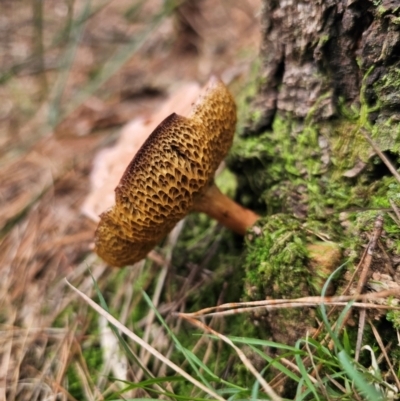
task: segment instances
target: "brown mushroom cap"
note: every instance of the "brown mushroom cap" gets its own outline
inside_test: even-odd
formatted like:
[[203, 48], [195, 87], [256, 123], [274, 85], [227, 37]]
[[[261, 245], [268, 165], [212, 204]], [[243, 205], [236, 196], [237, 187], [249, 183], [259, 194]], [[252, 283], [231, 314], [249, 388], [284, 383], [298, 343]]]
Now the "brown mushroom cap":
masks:
[[188, 118], [171, 113], [151, 134], [128, 166], [116, 189], [116, 202], [114, 206], [102, 214], [95, 236], [95, 250], [109, 265], [122, 266], [135, 263], [145, 257], [149, 251], [169, 233], [179, 220], [192, 210], [195, 202], [207, 189], [212, 181], [215, 171], [231, 146], [236, 124], [236, 106], [233, 98], [223, 83], [218, 78], [212, 77], [206, 87], [204, 93], [195, 104]]

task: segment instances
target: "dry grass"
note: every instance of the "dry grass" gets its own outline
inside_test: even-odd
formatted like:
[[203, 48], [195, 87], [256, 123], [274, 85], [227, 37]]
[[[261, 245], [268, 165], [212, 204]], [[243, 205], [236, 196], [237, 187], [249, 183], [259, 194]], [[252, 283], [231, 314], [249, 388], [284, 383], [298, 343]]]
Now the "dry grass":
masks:
[[[0, 400], [32, 400], [73, 399], [69, 390], [75, 386], [71, 376], [84, 388], [84, 398], [90, 400], [101, 399], [119, 387], [107, 377], [112, 367], [99, 350], [104, 347], [93, 333], [100, 332], [98, 317], [65, 285], [65, 276], [77, 288], [90, 297], [94, 296], [92, 278], [86, 273], [89, 266], [103, 293], [107, 294], [111, 309], [129, 326], [133, 325], [128, 318], [142, 308], [140, 288], [151, 289], [155, 280], [159, 283], [154, 302], [159, 305], [159, 295], [165, 283], [167, 267], [159, 268], [169, 256], [155, 255], [148, 265], [122, 271], [110, 270], [90, 251], [95, 225], [81, 214], [81, 206], [90, 189], [88, 176], [95, 153], [115, 138], [118, 126], [134, 116], [148, 114], [161, 102], [166, 91], [181, 80], [205, 80], [212, 72], [237, 77], [245, 71], [258, 46], [258, 31], [255, 17], [260, 2], [255, 0], [235, 4], [226, 0], [202, 2], [202, 15], [191, 22], [200, 38], [199, 55], [180, 54], [180, 49], [173, 46], [175, 31], [173, 19], [165, 16], [153, 28], [154, 16], [159, 12], [163, 1], [146, 1], [144, 8], [135, 15], [134, 2], [126, 0], [91, 1], [91, 11], [86, 10], [87, 2], [54, 1], [40, 9], [40, 1], [2, 1], [1, 23], [8, 29], [0, 30], [0, 61], [2, 81], [0, 88], [0, 183], [0, 303]], [[176, 278], [182, 285], [177, 297], [159, 307], [165, 311], [185, 311], [185, 297], [210, 278], [196, 276], [195, 287], [189, 278]], [[158, 348], [169, 347], [154, 332], [157, 328], [151, 316], [142, 311], [139, 315], [144, 318], [136, 327], [143, 329], [150, 343], [158, 342]], [[98, 359], [98, 380], [93, 382], [93, 365], [87, 365], [88, 354]], [[123, 59], [113, 57], [116, 46], [133, 51]], [[131, 41], [143, 36], [143, 42], [135, 53]], [[75, 25], [80, 17], [86, 18], [83, 24]], [[140, 359], [150, 364], [149, 359], [141, 354]], [[131, 380], [137, 373], [128, 370]], [[243, 58], [243, 49], [249, 54]], [[98, 74], [104, 65], [108, 68]], [[161, 374], [165, 367], [159, 366]]]

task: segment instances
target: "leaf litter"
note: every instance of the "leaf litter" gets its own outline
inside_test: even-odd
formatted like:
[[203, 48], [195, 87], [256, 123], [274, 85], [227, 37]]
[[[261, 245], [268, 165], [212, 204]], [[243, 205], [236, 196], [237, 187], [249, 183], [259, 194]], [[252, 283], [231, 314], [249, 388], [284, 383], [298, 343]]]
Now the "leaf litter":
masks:
[[[163, 106], [179, 112], [178, 108], [190, 106], [195, 85], [187, 82], [205, 82], [212, 73], [242, 80], [258, 50], [259, 34], [257, 16], [261, 1], [250, 0], [236, 4], [222, 0], [216, 1], [202, 0], [200, 17], [189, 18], [198, 36], [199, 54], [194, 56], [182, 53], [182, 48], [171, 46], [175, 33], [173, 18], [167, 16], [149, 35], [143, 45], [114, 73], [90, 84], [100, 68], [114, 53], [115, 49], [142, 32], [163, 3], [155, 0], [146, 1], [145, 8], [136, 12], [128, 0], [106, 1], [92, 0], [90, 12], [83, 21], [85, 1], [75, 8], [60, 0], [42, 10], [43, 24], [42, 30], [43, 54], [31, 52], [37, 29], [33, 29], [31, 2], [3, 2], [0, 24], [9, 28], [0, 31], [1, 52], [0, 121], [0, 267], [0, 331], [0, 399], [15, 400], [72, 399], [68, 372], [81, 382], [85, 399], [101, 399], [119, 387], [108, 377], [111, 367], [103, 365], [101, 380], [93, 383], [91, 367], [86, 365], [84, 354], [100, 346], [90, 336], [97, 319], [63, 281], [64, 276], [88, 297], [95, 297], [92, 280], [86, 273], [88, 266], [102, 291], [114, 291], [110, 306], [123, 318], [132, 313], [140, 300], [140, 294], [134, 290], [137, 281], [145, 291], [160, 273], [160, 264], [168, 267], [168, 259], [156, 256], [144, 275], [141, 267], [122, 271], [110, 270], [90, 251], [95, 223], [81, 213], [82, 208], [93, 219], [101, 210], [101, 197], [107, 203], [107, 196], [100, 192], [94, 194], [110, 170], [120, 171], [126, 164], [122, 156], [119, 163], [111, 162], [98, 168], [98, 177], [89, 179], [92, 164], [98, 151], [103, 152], [97, 159], [106, 158], [106, 147], [138, 125], [151, 129], [151, 124], [157, 125], [166, 93], [173, 93], [178, 85], [186, 85], [174, 104]], [[72, 32], [79, 25], [83, 35], [74, 43]], [[115, 154], [123, 150], [127, 159], [126, 146], [118, 139]], [[181, 293], [176, 303], [183, 312], [185, 295]], [[160, 309], [173, 310], [174, 299], [171, 305], [160, 305]], [[132, 119], [124, 128], [120, 137], [118, 127]], [[74, 54], [69, 64], [67, 54]], [[76, 52], [67, 53], [75, 45]], [[115, 184], [109, 183], [106, 192]], [[97, 189], [91, 193], [91, 184]]]

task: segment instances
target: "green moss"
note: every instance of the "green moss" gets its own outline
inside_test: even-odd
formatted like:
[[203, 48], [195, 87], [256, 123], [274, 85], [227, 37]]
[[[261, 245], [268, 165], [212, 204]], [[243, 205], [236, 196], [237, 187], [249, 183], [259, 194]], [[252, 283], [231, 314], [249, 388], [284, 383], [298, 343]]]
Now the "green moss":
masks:
[[[308, 253], [306, 248], [307, 240], [303, 230], [299, 221], [290, 216], [278, 214], [267, 219], [261, 220], [257, 225], [260, 230], [254, 230], [248, 235], [246, 243], [248, 252], [246, 258], [245, 266], [246, 270], [246, 281], [248, 292], [251, 292], [251, 298], [262, 299], [267, 295], [273, 298], [280, 297], [287, 293], [288, 288], [295, 289], [293, 296], [301, 296], [309, 276], [306, 272], [305, 262]], [[258, 236], [254, 231], [259, 232]]]
[[[394, 311], [389, 311], [386, 316], [387, 320], [393, 324], [393, 328], [397, 330], [399, 330], [400, 328], [400, 311], [396, 310], [392, 310]], [[389, 300], [389, 305], [392, 305], [398, 307], [398, 300], [395, 299], [391, 297]]]
[[396, 6], [395, 8], [394, 3], [392, 7], [389, 6], [392, 4], [384, 5], [382, 4], [382, 0], [374, 0], [373, 3], [377, 8], [377, 13], [380, 17], [384, 17], [388, 14], [392, 14], [393, 20], [391, 17], [391, 23], [394, 24], [398, 24], [398, 19], [394, 17], [400, 11], [400, 7]]
[[320, 48], [321, 48], [330, 40], [330, 36], [326, 34], [324, 34], [320, 36], [317, 47]]
[[[360, 133], [356, 142], [350, 134], [355, 132], [356, 125], [349, 121], [329, 127], [325, 124], [304, 126], [304, 124], [292, 121], [288, 117], [277, 116], [274, 121], [272, 131], [267, 132], [256, 138], [245, 138], [235, 143], [228, 161], [233, 170], [244, 172], [238, 182], [254, 192], [260, 194], [258, 199], [266, 205], [268, 214], [283, 212], [293, 212], [296, 216], [306, 215], [310, 218], [326, 219], [327, 214], [331, 215], [333, 210], [339, 211], [351, 206], [366, 206], [366, 200], [373, 187], [353, 184], [363, 181], [364, 177], [350, 179], [343, 176], [346, 171], [354, 167], [357, 159], [357, 152], [355, 148], [362, 149], [361, 142], [367, 153], [368, 145]], [[295, 203], [297, 210], [293, 210]]]
[[351, 121], [342, 120], [335, 123], [329, 128], [330, 132], [329, 140], [331, 145], [332, 152], [331, 161], [334, 166], [333, 173], [335, 179], [339, 178], [348, 170], [354, 167], [357, 161], [367, 162], [371, 154], [371, 148], [360, 131], [358, 124]]
[[377, 144], [382, 151], [391, 150], [389, 151], [398, 155], [400, 152], [400, 143], [399, 139], [400, 135], [400, 116], [398, 112], [400, 105], [400, 68], [390, 67], [385, 75], [379, 79], [374, 84], [373, 89], [381, 109], [376, 118], [374, 125], [371, 130], [372, 131], [372, 135]]
[[[238, 180], [241, 202], [256, 208], [266, 218], [260, 221], [255, 231], [246, 242], [246, 262], [245, 295], [249, 299], [292, 297], [315, 294], [321, 286], [312, 283], [306, 244], [315, 243], [317, 238], [328, 239], [343, 249], [350, 270], [361, 254], [361, 245], [365, 245], [374, 229], [374, 223], [379, 213], [391, 208], [391, 201], [400, 206], [400, 186], [373, 151], [361, 130], [366, 129], [380, 149], [398, 156], [400, 144], [400, 127], [395, 118], [384, 118], [384, 109], [397, 102], [389, 93], [397, 93], [400, 88], [400, 69], [389, 70], [389, 74], [378, 81], [373, 88], [375, 95], [371, 97], [371, 87], [368, 83], [374, 69], [370, 68], [365, 75], [361, 89], [359, 105], [350, 108], [341, 103], [339, 117], [335, 120], [316, 122], [312, 113], [302, 122], [288, 114], [276, 114], [271, 129], [259, 134], [248, 132], [237, 138], [228, 160], [230, 168], [238, 173]], [[396, 220], [385, 214], [384, 219], [384, 233], [380, 241], [387, 251], [393, 254], [400, 254], [400, 227]], [[278, 318], [295, 319], [294, 315], [282, 316]]]
[[215, 177], [215, 182], [217, 186], [221, 191], [222, 192], [231, 198], [235, 196], [237, 189], [237, 177], [232, 172], [227, 169], [223, 169], [223, 171]]
[[[83, 343], [82, 351], [83, 349], [82, 358], [86, 363], [86, 367], [93, 381], [96, 381], [102, 369], [103, 365], [103, 357], [102, 350], [99, 344], [95, 344], [95, 339], [94, 337], [85, 341], [89, 344], [86, 347]], [[68, 389], [69, 394], [76, 399], [79, 400], [85, 399], [86, 392], [81, 378], [80, 373], [77, 369], [74, 364], [69, 364], [67, 369]]]

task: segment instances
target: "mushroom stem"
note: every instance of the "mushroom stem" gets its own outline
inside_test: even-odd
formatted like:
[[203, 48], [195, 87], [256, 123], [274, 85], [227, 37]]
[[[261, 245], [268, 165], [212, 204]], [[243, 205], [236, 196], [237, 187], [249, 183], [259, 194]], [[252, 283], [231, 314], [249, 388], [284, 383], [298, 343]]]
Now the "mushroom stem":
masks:
[[249, 228], [261, 217], [250, 210], [243, 207], [221, 192], [217, 186], [213, 183], [208, 188], [194, 203], [193, 211], [205, 213], [218, 221], [223, 225], [241, 235], [244, 235]]

